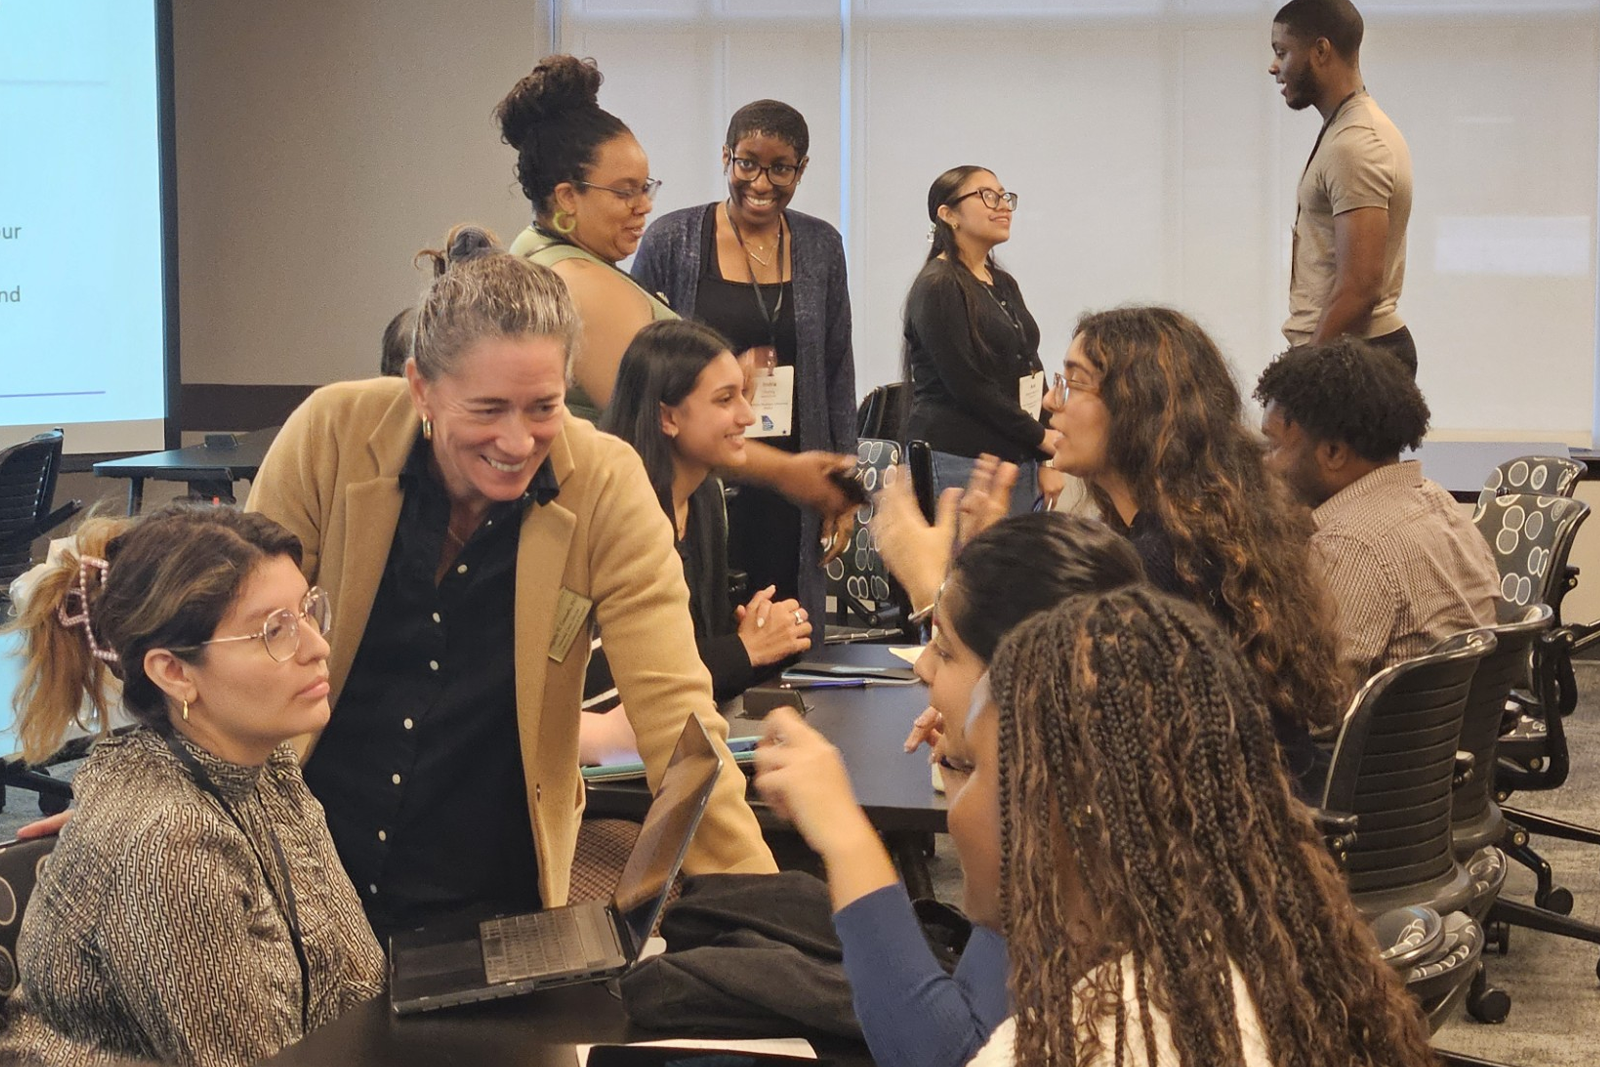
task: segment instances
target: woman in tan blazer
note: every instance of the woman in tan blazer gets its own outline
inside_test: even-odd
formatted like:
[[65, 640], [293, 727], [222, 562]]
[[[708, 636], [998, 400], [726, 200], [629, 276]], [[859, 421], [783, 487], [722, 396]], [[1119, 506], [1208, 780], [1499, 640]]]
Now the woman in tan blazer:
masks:
[[[422, 298], [407, 378], [341, 383], [318, 390], [290, 417], [266, 458], [247, 504], [286, 525], [303, 542], [306, 579], [329, 591], [335, 606], [329, 663], [333, 713], [324, 732], [306, 740], [306, 778], [325, 807], [340, 854], [380, 935], [470, 907], [552, 906], [565, 902], [584, 793], [578, 770], [580, 699], [592, 627], [603, 629], [613, 671], [654, 788], [687, 714], [699, 715], [721, 749], [727, 731], [695, 649], [686, 588], [669, 524], [631, 447], [567, 413], [563, 403], [578, 322], [563, 284], [549, 270], [497, 251], [450, 266]], [[691, 872], [774, 870], [774, 864], [744, 797], [744, 779], [728, 761], [686, 864]]]

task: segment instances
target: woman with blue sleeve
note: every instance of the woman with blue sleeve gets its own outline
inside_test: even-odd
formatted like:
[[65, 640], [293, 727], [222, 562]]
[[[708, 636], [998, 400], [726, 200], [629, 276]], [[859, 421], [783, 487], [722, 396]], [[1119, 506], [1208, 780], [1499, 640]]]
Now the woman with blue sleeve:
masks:
[[[758, 100], [739, 109], [731, 119], [721, 157], [729, 188], [726, 200], [671, 212], [650, 226], [639, 245], [631, 273], [645, 290], [660, 291], [681, 315], [712, 327], [731, 342], [735, 354], [752, 353], [764, 376], [758, 380], [757, 423], [751, 430], [755, 452], [765, 445], [788, 452], [854, 453], [856, 398], [851, 336], [851, 313], [842, 240], [830, 223], [788, 208], [806, 169], [810, 133], [801, 113], [776, 100]], [[833, 535], [815, 512], [803, 512], [774, 491], [746, 484], [729, 503], [730, 564], [748, 573], [750, 590], [776, 586], [778, 598], [797, 598], [812, 616], [823, 617], [822, 541]], [[840, 516], [847, 523], [853, 520], [853, 509]]]
[[[856, 802], [837, 750], [796, 717], [779, 710], [769, 718], [769, 741], [758, 750], [756, 784], [765, 800], [793, 823], [824, 861], [855, 1009], [878, 1067], [958, 1067], [971, 1059], [1010, 1012], [1006, 990], [1008, 963], [1005, 942], [991, 930], [976, 926], [953, 976], [946, 974], [928, 948], [908, 897], [879, 838]], [[1143, 568], [1127, 543], [1099, 522], [1054, 513], [1030, 513], [1006, 518], [968, 543], [954, 560], [936, 605], [934, 637], [916, 667], [929, 686], [930, 703], [946, 723], [939, 762], [947, 795], [953, 799], [961, 790], [969, 764], [962, 727], [976, 686], [1004, 635], [1028, 618], [1078, 593], [1109, 590], [1143, 581]]]

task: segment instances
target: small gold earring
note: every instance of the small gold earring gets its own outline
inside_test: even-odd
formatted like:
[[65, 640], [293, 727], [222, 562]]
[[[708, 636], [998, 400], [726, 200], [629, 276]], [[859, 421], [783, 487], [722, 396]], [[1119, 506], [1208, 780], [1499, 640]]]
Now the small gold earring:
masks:
[[427, 417], [422, 417], [422, 434], [425, 441], [431, 441], [433, 438], [433, 422]]
[[183, 721], [187, 722], [189, 719], [189, 702], [185, 698], [181, 713]]

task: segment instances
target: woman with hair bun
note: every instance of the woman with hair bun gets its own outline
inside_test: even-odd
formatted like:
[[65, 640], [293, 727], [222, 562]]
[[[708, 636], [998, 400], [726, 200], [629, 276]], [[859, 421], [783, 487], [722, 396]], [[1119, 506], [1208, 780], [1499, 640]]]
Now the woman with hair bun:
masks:
[[[649, 226], [631, 270], [642, 286], [663, 291], [678, 311], [728, 337], [736, 354], [748, 354], [762, 388], [757, 401], [771, 395], [750, 434], [755, 452], [770, 446], [791, 453], [815, 448], [843, 454], [856, 451], [856, 399], [850, 302], [843, 240], [830, 223], [789, 208], [808, 165], [809, 131], [802, 113], [784, 102], [763, 98], [739, 108], [730, 119], [721, 156], [728, 192], [724, 200], [671, 212]], [[732, 566], [747, 573], [752, 590], [775, 584], [780, 597], [796, 597], [819, 619], [824, 611], [825, 583], [819, 564], [822, 530], [817, 520], [771, 492], [753, 486], [728, 502], [729, 553]]]
[[231, 509], [177, 505], [136, 520], [91, 519], [81, 527], [74, 547], [42, 574], [15, 626], [27, 640], [24, 673], [15, 699], [25, 756], [38, 760], [56, 749], [88, 694], [94, 727], [105, 730], [109, 675], [121, 681], [121, 703], [137, 724], [131, 731], [100, 740], [72, 782], [78, 803], [29, 900], [17, 946], [20, 986], [8, 1004], [0, 1060], [86, 1066], [135, 1059], [187, 1065], [254, 1064], [383, 989], [385, 964], [289, 741], [328, 722], [329, 598], [300, 575], [301, 544], [276, 521]]
[[[594, 421], [610, 399], [622, 355], [638, 330], [649, 322], [679, 317], [661, 298], [642, 287], [616, 265], [637, 250], [660, 183], [649, 176], [648, 156], [627, 126], [597, 104], [602, 75], [592, 60], [556, 54], [545, 58], [511, 90], [494, 111], [505, 142], [518, 152], [516, 175], [533, 208], [534, 222], [513, 241], [510, 251], [551, 269], [567, 286], [581, 323], [568, 406], [579, 417]], [[821, 449], [793, 454], [752, 442], [743, 476], [778, 489], [796, 503], [816, 509], [829, 521], [828, 551], [842, 551], [848, 538], [834, 535], [855, 512], [852, 503], [829, 478], [830, 472], [851, 470], [854, 459]], [[815, 443], [818, 449], [835, 445], [832, 438]]]

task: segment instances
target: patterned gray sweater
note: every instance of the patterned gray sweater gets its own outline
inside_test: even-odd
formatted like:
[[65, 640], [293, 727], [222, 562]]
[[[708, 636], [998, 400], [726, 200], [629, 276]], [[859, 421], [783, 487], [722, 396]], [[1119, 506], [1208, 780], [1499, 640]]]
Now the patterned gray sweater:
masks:
[[71, 1067], [137, 1061], [209, 1066], [253, 1063], [301, 1037], [301, 976], [286, 922], [278, 867], [265, 826], [275, 829], [290, 870], [311, 977], [309, 1021], [313, 1029], [384, 989], [385, 960], [334, 850], [321, 807], [307, 789], [292, 749], [282, 745], [262, 768], [230, 764], [182, 740], [226, 797], [250, 838], [196, 782], [158, 735], [140, 728], [101, 742], [73, 780], [79, 803], [28, 903], [18, 944], [21, 986], [7, 1005], [7, 1028], [0, 1036], [0, 1063], [34, 1062]]

